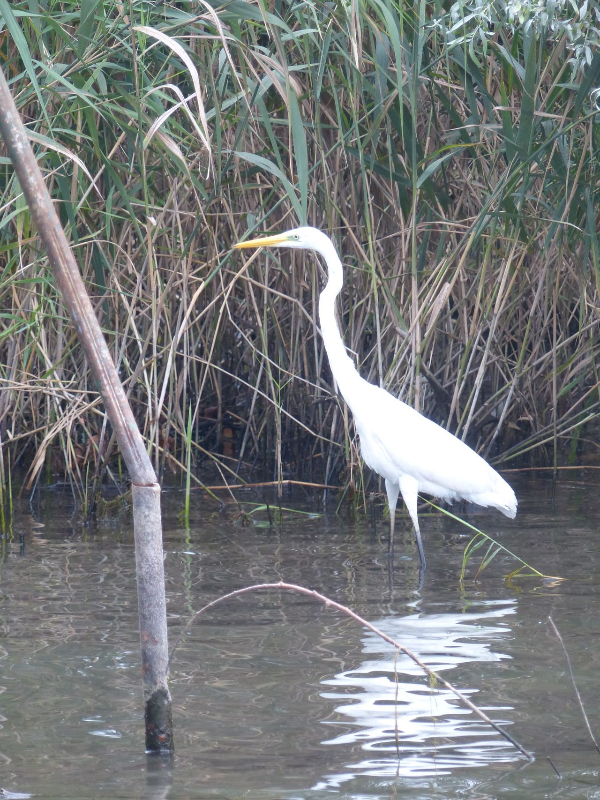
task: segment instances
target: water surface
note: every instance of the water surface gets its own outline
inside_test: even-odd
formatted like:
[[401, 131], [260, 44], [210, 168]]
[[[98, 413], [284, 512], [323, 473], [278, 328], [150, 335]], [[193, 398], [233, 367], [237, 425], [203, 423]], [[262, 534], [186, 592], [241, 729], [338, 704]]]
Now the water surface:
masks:
[[[600, 732], [599, 684], [598, 493], [593, 477], [572, 473], [555, 484], [548, 477], [522, 479], [515, 485], [521, 505], [513, 522], [494, 512], [469, 513], [467, 517], [545, 573], [567, 577], [563, 583], [503, 577], [517, 566], [508, 556], [498, 557], [477, 583], [458, 581], [464, 548], [470, 537], [456, 521], [423, 514], [422, 526], [429, 567], [424, 586], [418, 591], [418, 557], [407, 521], [399, 514], [397, 560], [391, 580], [386, 557], [386, 524], [380, 513], [374, 533], [369, 515], [335, 512], [297, 493], [284, 496], [283, 505], [320, 516], [256, 512], [243, 523], [231, 498], [220, 511], [213, 502], [196, 497], [189, 531], [178, 520], [180, 497], [173, 492], [165, 496], [165, 559], [170, 632], [173, 642], [192, 612], [219, 595], [249, 584], [282, 580], [309, 586], [348, 606], [415, 652], [536, 755], [532, 764], [442, 687], [433, 687], [406, 655], [395, 658], [391, 647], [352, 621], [306, 597], [276, 592], [247, 595], [220, 606], [190, 628], [173, 662], [172, 679], [177, 753], [172, 761], [144, 757], [133, 540], [127, 517], [85, 528], [67, 493], [46, 490], [30, 505], [20, 502], [12, 539], [4, 540], [0, 565], [0, 787], [8, 794], [46, 798], [331, 798], [535, 798], [600, 798], [600, 756], [593, 748], [574, 695], [563, 652], [547, 622], [550, 614], [561, 631], [593, 730]], [[242, 510], [251, 511], [264, 498], [250, 492], [239, 495]], [[548, 755], [562, 775], [559, 780], [548, 761]]]

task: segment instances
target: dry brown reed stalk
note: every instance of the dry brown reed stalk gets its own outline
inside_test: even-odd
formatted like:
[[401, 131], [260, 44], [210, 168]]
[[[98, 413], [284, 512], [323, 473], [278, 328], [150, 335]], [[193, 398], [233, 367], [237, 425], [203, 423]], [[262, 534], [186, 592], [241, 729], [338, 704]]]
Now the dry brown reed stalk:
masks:
[[[240, 23], [225, 7], [191, 15], [131, 3], [135, 36], [120, 13], [99, 6], [82, 49], [73, 48], [74, 23], [56, 3], [47, 42], [24, 16], [10, 22], [27, 28], [31, 62], [12, 36], [1, 39], [0, 52], [13, 77], [15, 92], [32, 129], [47, 137], [39, 157], [74, 245], [157, 468], [185, 463], [185, 433], [191, 408], [195, 478], [220, 482], [215, 464], [243, 477], [314, 482], [366, 488], [354, 432], [328, 372], [315, 314], [322, 270], [309, 255], [260, 253], [245, 266], [231, 256], [230, 245], [251, 231], [285, 229], [305, 220], [332, 233], [343, 255], [347, 277], [338, 312], [344, 338], [365, 378], [384, 385], [502, 465], [521, 457], [535, 464], [576, 463], [600, 411], [598, 311], [600, 304], [600, 251], [597, 238], [597, 138], [590, 96], [600, 61], [565, 85], [563, 40], [534, 43], [536, 62], [526, 59], [522, 32], [503, 31], [512, 62], [496, 34], [484, 64], [447, 49], [433, 28], [414, 26], [422, 4], [402, 10], [388, 2], [366, 4], [357, 17], [317, 9], [309, 20], [305, 8], [283, 4], [278, 15], [259, 19], [248, 3], [249, 22]], [[0, 379], [5, 387], [28, 384], [27, 394], [6, 391], [0, 402], [0, 438], [33, 479], [43, 471], [75, 473], [73, 453], [99, 438], [105, 420], [90, 411], [96, 397], [76, 348], [11, 172], [3, 162], [0, 166]], [[47, 65], [48, 41], [55, 49], [53, 61], [69, 65], [60, 76]], [[196, 102], [194, 70], [201, 79], [202, 111]], [[81, 414], [71, 410], [74, 389], [81, 393]], [[169, 42], [183, 46], [192, 68]], [[48, 460], [57, 441], [63, 457]]]

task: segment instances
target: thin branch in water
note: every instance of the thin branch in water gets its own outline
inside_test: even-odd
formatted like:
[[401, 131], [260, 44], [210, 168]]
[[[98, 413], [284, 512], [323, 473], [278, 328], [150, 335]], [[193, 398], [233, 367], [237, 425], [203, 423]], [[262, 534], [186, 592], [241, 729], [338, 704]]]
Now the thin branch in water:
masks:
[[593, 733], [584, 707], [583, 702], [576, 683], [568, 652], [564, 644], [562, 637], [551, 616], [548, 617], [548, 618], [553, 631], [559, 642], [564, 652], [570, 676], [577, 699], [590, 737], [597, 751], [600, 753], [600, 747]]
[[552, 760], [548, 755], [547, 759], [557, 776], [559, 780], [562, 780], [562, 776], [558, 769], [556, 767]]
[[556, 580], [562, 580], [562, 578], [555, 576], [548, 576], [533, 567], [517, 555], [488, 535], [471, 524], [446, 509], [442, 508], [426, 498], [421, 498], [438, 511], [459, 522], [476, 533], [468, 544], [465, 550], [460, 578], [461, 583], [464, 579], [467, 564], [471, 554], [480, 547], [487, 541], [490, 542], [490, 548], [477, 572], [476, 577], [480, 574], [500, 550], [502, 550], [522, 564], [521, 568], [512, 574], [514, 577], [518, 572], [525, 567], [532, 570], [533, 576], [543, 578], [553, 578]]
[[193, 614], [184, 627], [172, 648], [169, 660], [170, 667], [176, 651], [190, 626], [200, 616], [220, 603], [248, 593], [253, 591], [284, 590], [295, 592], [311, 597], [322, 603], [329, 608], [334, 608], [348, 616], [377, 635], [392, 646], [399, 652], [403, 653], [422, 669], [429, 677], [449, 690], [481, 719], [492, 727], [529, 760], [533, 760], [533, 755], [527, 750], [505, 730], [491, 719], [467, 697], [423, 662], [418, 656], [347, 607], [315, 591], [301, 586], [280, 581], [275, 583], [258, 584], [233, 591], [212, 601]]

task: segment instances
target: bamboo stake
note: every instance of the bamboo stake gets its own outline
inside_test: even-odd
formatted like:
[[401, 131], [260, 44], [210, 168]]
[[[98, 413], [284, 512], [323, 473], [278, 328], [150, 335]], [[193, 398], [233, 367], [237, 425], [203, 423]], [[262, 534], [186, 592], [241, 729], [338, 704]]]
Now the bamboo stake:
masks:
[[103, 335], [74, 257], [58, 218], [4, 75], [0, 69], [0, 130], [55, 277], [88, 361], [92, 375], [97, 383], [133, 484], [134, 527], [143, 685], [145, 708], [146, 750], [152, 752], [173, 750], [172, 710], [168, 681], [168, 650], [160, 498], [160, 486]]

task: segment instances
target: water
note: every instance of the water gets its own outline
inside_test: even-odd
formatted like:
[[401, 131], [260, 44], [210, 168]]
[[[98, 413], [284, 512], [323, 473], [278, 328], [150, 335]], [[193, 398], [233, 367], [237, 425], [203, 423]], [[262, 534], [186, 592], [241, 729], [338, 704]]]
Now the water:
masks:
[[[20, 504], [11, 541], [5, 541], [0, 569], [0, 786], [8, 797], [73, 798], [237, 798], [285, 800], [332, 798], [511, 798], [600, 798], [600, 756], [593, 748], [576, 701], [563, 652], [547, 621], [550, 614], [561, 632], [593, 730], [600, 732], [599, 683], [600, 667], [598, 494], [593, 478], [571, 473], [555, 485], [544, 477], [519, 481], [519, 516], [512, 522], [492, 512], [472, 513], [467, 517], [543, 572], [568, 578], [563, 582], [503, 577], [517, 566], [509, 557], [498, 557], [477, 582], [457, 583], [468, 534], [453, 520], [423, 515], [422, 526], [429, 567], [424, 587], [418, 592], [418, 558], [409, 526], [397, 517], [398, 559], [391, 582], [386, 563], [385, 522], [379, 517], [375, 535], [368, 515], [328, 512], [318, 517], [288, 514], [253, 514], [244, 526], [231, 500], [221, 512], [209, 501], [197, 501], [190, 531], [184, 530], [175, 515], [180, 501], [173, 495], [165, 497], [165, 543], [169, 624], [173, 642], [192, 612], [217, 596], [249, 584], [283, 580], [312, 587], [345, 604], [414, 651], [536, 755], [532, 764], [442, 687], [433, 688], [413, 663], [354, 622], [304, 596], [277, 592], [251, 594], [223, 604], [190, 627], [173, 662], [172, 679], [177, 754], [173, 760], [145, 757], [143, 749], [133, 539], [128, 521], [117, 520], [86, 531], [64, 495], [48, 491], [33, 508]], [[284, 505], [318, 513], [323, 507], [296, 494], [284, 497]], [[262, 498], [249, 493], [240, 498], [246, 512]], [[546, 757], [550, 757], [562, 775], [559, 780]]]

